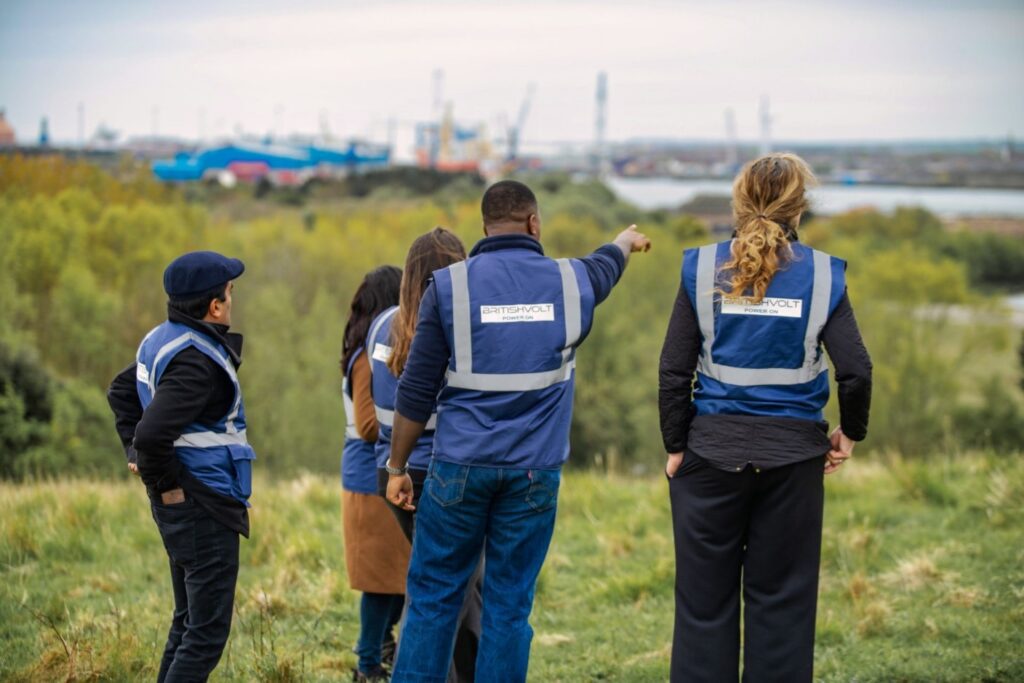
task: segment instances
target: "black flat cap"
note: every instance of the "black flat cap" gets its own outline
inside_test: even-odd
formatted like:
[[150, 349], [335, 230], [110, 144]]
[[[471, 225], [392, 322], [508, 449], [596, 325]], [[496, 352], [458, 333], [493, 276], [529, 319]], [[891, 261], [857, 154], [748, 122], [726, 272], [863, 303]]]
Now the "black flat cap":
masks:
[[213, 251], [198, 251], [184, 254], [173, 261], [165, 269], [163, 278], [164, 288], [169, 297], [173, 299], [186, 299], [197, 297], [239, 277], [244, 272], [245, 266], [240, 259], [226, 257]]

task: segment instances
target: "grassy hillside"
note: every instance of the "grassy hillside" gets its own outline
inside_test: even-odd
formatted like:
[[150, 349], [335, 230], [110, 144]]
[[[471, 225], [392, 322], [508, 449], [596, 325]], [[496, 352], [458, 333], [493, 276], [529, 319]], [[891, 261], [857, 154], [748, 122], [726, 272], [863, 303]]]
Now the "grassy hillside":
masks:
[[[1024, 465], [1017, 459], [978, 455], [911, 463], [858, 460], [828, 480], [816, 675], [824, 681], [1009, 681], [1024, 679], [1024, 552], [1020, 541], [1024, 512]], [[79, 480], [56, 483], [0, 484], [0, 679], [22, 681], [148, 679], [154, 677], [172, 604], [165, 556], [141, 487], [136, 483]], [[540, 583], [532, 622], [536, 631], [530, 674], [534, 681], [667, 681], [672, 618], [673, 555], [665, 480], [643, 480], [572, 472], [565, 478], [556, 534]], [[334, 479], [309, 476], [288, 481], [257, 481], [252, 540], [244, 544], [232, 639], [213, 680], [345, 680], [355, 659], [350, 649], [357, 635], [357, 595], [348, 588], [343, 561], [338, 486]]]

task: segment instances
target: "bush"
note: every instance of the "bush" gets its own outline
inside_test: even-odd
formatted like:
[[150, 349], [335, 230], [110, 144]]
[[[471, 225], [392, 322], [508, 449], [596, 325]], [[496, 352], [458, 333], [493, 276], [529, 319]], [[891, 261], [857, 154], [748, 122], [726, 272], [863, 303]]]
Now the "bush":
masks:
[[22, 459], [26, 453], [46, 442], [49, 434], [49, 424], [53, 414], [52, 384], [48, 375], [31, 354], [24, 352], [16, 352], [4, 343], [0, 343], [0, 476], [7, 478], [18, 476], [23, 473]]
[[1020, 449], [1024, 441], [1024, 409], [1019, 398], [1012, 390], [1007, 388], [1004, 379], [993, 375], [982, 386], [983, 399], [981, 405], [962, 405], [957, 407], [953, 414], [953, 423], [962, 444], [967, 448], [984, 448], [999, 452], [1012, 452]]
[[1024, 282], [1024, 241], [1018, 236], [984, 233], [957, 232], [946, 236], [939, 244], [938, 252], [964, 264], [973, 284], [980, 287], [1017, 293]]
[[29, 476], [45, 476], [74, 473], [83, 474], [115, 471], [120, 462], [112, 456], [120, 452], [109, 409], [102, 391], [79, 380], [56, 382], [30, 352], [12, 350], [8, 345], [0, 343], [0, 477], [19, 479]]

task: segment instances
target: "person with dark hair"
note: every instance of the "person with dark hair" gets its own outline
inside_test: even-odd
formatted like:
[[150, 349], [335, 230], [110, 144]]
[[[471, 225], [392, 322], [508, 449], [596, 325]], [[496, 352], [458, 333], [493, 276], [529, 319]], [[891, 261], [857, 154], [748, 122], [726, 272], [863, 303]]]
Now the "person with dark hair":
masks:
[[169, 297], [167, 320], [144, 337], [134, 362], [114, 379], [107, 394], [130, 469], [141, 477], [151, 502], [152, 513], [168, 556], [175, 603], [172, 621], [158, 675], [158, 681], [205, 681], [220, 659], [230, 631], [239, 560], [239, 534], [249, 537], [248, 499], [251, 493], [251, 464], [256, 455], [246, 439], [246, 418], [237, 371], [241, 363], [241, 336], [230, 332], [233, 283], [244, 271], [244, 263], [213, 252], [192, 252], [175, 259], [164, 271], [164, 288]]
[[[468, 259], [435, 271], [420, 303], [419, 320], [397, 389], [389, 459], [387, 499], [409, 511], [418, 505], [415, 538], [407, 583], [407, 614], [393, 676], [394, 681], [442, 682], [449, 667], [460, 606], [482, 550], [485, 556], [482, 629], [475, 669], [476, 681], [525, 681], [533, 630], [528, 623], [537, 579], [553, 533], [561, 467], [569, 455], [575, 351], [590, 331], [596, 306], [608, 296], [622, 274], [631, 252], [648, 250], [650, 242], [632, 226], [585, 258], [553, 260], [545, 256], [540, 243], [541, 221], [536, 199], [528, 187], [515, 181], [500, 181], [486, 190], [482, 203], [484, 239], [477, 243]], [[417, 498], [407, 467], [417, 443], [436, 411], [433, 453], [422, 495]]]
[[370, 386], [370, 363], [364, 347], [366, 336], [372, 319], [398, 302], [401, 270], [393, 266], [382, 266], [367, 274], [354, 295], [344, 333], [341, 361], [343, 377], [342, 389], [346, 419], [346, 436], [341, 465], [343, 525], [346, 564], [350, 587], [362, 592], [360, 604], [360, 635], [355, 649], [359, 659], [352, 679], [358, 681], [388, 680], [386, 667], [393, 656], [395, 644], [393, 630], [402, 612], [409, 555], [409, 544], [403, 542], [400, 528], [377, 493], [377, 477], [374, 451], [378, 428]]
[[[733, 186], [734, 239], [684, 252], [680, 285], [660, 360], [659, 405], [676, 549], [675, 622], [671, 664], [672, 682], [737, 680], [739, 675], [741, 596], [743, 604], [743, 681], [811, 681], [824, 500], [823, 476], [840, 468], [867, 433], [871, 391], [871, 362], [862, 340], [845, 287], [845, 261], [800, 244], [797, 229], [808, 207], [805, 189], [814, 179], [806, 162], [792, 154], [772, 154], [746, 164]], [[841, 424], [830, 434], [822, 412], [830, 394], [828, 368], [822, 346], [835, 365]]]
[[[388, 475], [385, 468], [391, 449], [391, 433], [398, 380], [404, 369], [415, 332], [421, 300], [432, 278], [433, 272], [466, 258], [465, 248], [457, 236], [444, 228], [438, 227], [414, 240], [408, 252], [401, 285], [400, 304], [381, 313], [371, 327], [367, 343], [371, 358], [373, 400], [380, 426], [376, 452], [379, 491], [383, 497], [386, 493]], [[452, 664], [447, 678], [451, 681], [473, 681], [480, 630], [481, 588], [482, 575], [478, 569], [468, 590], [460, 614]], [[409, 471], [416, 493], [420, 492], [427, 473], [433, 448], [435, 416], [432, 415], [423, 433], [417, 441], [409, 460]], [[407, 538], [412, 542], [414, 531], [414, 511], [389, 504]]]
[[535, 215], [538, 209], [536, 197], [531, 189], [523, 183], [509, 180], [498, 182], [489, 187], [482, 198], [481, 211], [485, 223], [499, 223], [515, 216], [524, 216]]

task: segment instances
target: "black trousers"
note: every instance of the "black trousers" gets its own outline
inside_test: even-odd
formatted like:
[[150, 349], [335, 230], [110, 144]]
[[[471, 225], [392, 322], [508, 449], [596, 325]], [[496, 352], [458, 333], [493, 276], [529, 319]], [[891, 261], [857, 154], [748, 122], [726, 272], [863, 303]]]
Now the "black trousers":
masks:
[[693, 454], [686, 454], [682, 467], [669, 482], [676, 554], [675, 619], [671, 669], [672, 683], [736, 681], [739, 677], [741, 588], [744, 608], [743, 682], [769, 681], [792, 683], [812, 680], [814, 638], [822, 528], [824, 456], [775, 469], [759, 471], [749, 465], [740, 472], [722, 471]]
[[168, 556], [175, 604], [172, 620], [158, 676], [158, 683], [169, 683], [205, 681], [219, 662], [230, 632], [234, 596], [239, 564], [239, 534], [213, 518], [190, 497], [184, 503], [170, 505], [152, 503], [152, 514], [159, 530]]

